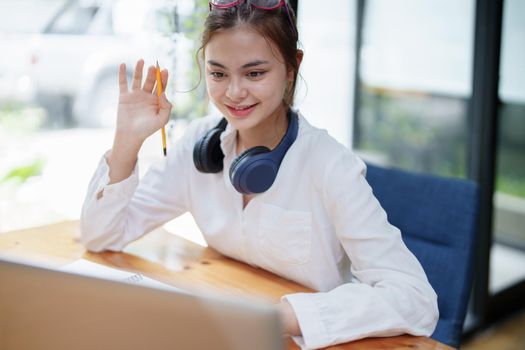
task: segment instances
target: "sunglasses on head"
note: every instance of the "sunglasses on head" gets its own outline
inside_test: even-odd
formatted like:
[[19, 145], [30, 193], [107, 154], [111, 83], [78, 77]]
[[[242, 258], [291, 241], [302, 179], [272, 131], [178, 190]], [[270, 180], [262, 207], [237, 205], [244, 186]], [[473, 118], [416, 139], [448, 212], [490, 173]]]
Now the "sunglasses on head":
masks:
[[296, 27], [293, 22], [288, 6], [285, 0], [209, 0], [210, 10], [212, 6], [219, 9], [225, 9], [233, 7], [245, 2], [254, 7], [258, 9], [265, 10], [275, 10], [283, 6], [284, 6], [294, 33], [297, 36], [298, 33]]
[[228, 8], [236, 6], [243, 2], [246, 2], [255, 7], [259, 9], [268, 10], [274, 10], [282, 6], [286, 6], [285, 0], [209, 0], [209, 4], [217, 8]]

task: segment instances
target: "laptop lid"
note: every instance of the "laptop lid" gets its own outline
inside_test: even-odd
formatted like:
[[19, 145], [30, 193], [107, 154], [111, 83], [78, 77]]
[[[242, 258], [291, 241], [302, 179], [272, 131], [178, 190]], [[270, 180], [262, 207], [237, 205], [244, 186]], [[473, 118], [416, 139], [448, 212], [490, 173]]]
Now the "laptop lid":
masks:
[[222, 296], [200, 295], [159, 289], [73, 274], [13, 261], [0, 260], [0, 349], [12, 350], [25, 349], [124, 349], [128, 350], [161, 349], [216, 349], [220, 350], [271, 349], [283, 349], [284, 343], [278, 313], [271, 305], [230, 299]]

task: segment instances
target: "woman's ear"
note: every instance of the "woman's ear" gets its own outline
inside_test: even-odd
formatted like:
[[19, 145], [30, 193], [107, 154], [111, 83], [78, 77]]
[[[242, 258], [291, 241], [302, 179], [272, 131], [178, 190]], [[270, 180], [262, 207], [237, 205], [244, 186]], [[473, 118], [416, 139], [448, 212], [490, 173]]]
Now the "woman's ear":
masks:
[[297, 63], [297, 67], [299, 68], [301, 64], [303, 59], [304, 53], [302, 50], [298, 49], [296, 55]]
[[[302, 50], [298, 49], [296, 53], [297, 66], [297, 70], [298, 72], [303, 59], [304, 53]], [[290, 69], [287, 74], [287, 80], [291, 81], [293, 82], [295, 78], [296, 78], [293, 70], [291, 69]]]

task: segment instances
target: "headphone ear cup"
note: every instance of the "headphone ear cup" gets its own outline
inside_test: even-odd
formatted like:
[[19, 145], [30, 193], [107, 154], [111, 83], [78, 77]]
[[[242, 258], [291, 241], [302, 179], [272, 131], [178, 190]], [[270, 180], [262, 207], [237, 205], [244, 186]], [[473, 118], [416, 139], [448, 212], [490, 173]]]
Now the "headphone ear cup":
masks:
[[220, 136], [223, 130], [215, 128], [206, 133], [204, 137], [199, 140], [194, 146], [193, 155], [194, 164], [198, 171], [205, 173], [217, 173], [223, 170], [223, 161], [224, 155], [220, 146]]
[[229, 171], [230, 179], [233, 179], [233, 177], [235, 173], [238, 169], [239, 164], [245, 159], [252, 156], [259, 154], [270, 152], [270, 149], [264, 146], [255, 146], [257, 147], [250, 148], [242, 152], [232, 163]]
[[255, 156], [271, 152], [271, 150], [264, 146], [258, 146], [246, 150], [239, 155], [232, 163], [230, 167], [229, 174], [230, 180], [235, 189], [239, 192], [244, 194], [257, 193], [264, 192], [257, 190], [249, 189], [243, 184], [246, 182], [246, 178], [250, 172], [249, 160]]

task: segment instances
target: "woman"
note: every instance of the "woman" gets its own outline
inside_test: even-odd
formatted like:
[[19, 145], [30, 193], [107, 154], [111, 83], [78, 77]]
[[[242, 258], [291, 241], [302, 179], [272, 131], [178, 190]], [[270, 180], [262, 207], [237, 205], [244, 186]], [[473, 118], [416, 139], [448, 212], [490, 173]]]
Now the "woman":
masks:
[[[300, 293], [284, 296], [279, 306], [285, 329], [304, 348], [318, 348], [370, 336], [390, 336], [405, 333], [429, 336], [434, 330], [438, 316], [436, 296], [419, 263], [403, 243], [399, 230], [388, 223], [386, 215], [366, 182], [364, 163], [325, 132], [312, 126], [292, 106], [296, 80], [303, 53], [297, 49], [298, 37], [293, 13], [284, 0], [234, 1], [216, 0], [210, 2], [210, 12], [205, 24], [201, 47], [204, 60], [208, 95], [222, 115], [205, 117], [193, 123], [163, 162], [152, 167], [139, 183], [136, 165], [138, 152], [144, 140], [168, 122], [171, 105], [164, 95], [158, 104], [154, 94], [155, 70], [150, 66], [142, 83], [143, 61], [138, 61], [130, 90], [127, 83], [124, 64], [120, 68], [120, 94], [116, 132], [112, 149], [103, 157], [89, 187], [82, 212], [81, 227], [83, 244], [90, 250], [121, 250], [125, 245], [162, 224], [188, 211], [192, 214], [209, 245], [224, 254], [270, 271], [319, 291], [315, 293]], [[168, 81], [168, 71], [162, 71], [163, 85]]]

